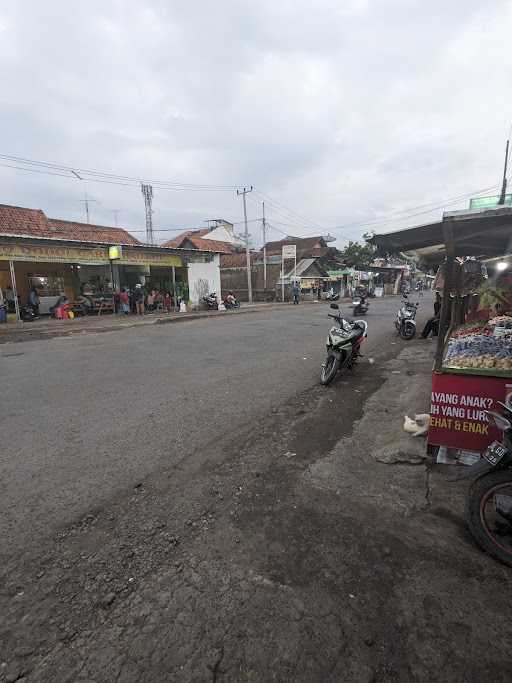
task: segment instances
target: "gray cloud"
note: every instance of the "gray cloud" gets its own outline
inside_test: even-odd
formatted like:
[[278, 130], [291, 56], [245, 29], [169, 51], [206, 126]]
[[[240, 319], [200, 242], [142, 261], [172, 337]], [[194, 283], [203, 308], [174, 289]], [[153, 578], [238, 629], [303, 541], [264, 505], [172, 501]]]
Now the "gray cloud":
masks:
[[[143, 4], [116, 0], [77, 2], [23, 0], [0, 6], [0, 45], [2, 153], [144, 177], [213, 184], [252, 184], [321, 226], [330, 227], [369, 219], [499, 182], [503, 142], [512, 116], [511, 69], [507, 48], [512, 22], [512, 2], [503, 0], [492, 3], [443, 1], [395, 0], [293, 1], [248, 3], [235, 0], [174, 2], [150, 0]], [[81, 218], [83, 187], [79, 181], [0, 169], [2, 188], [0, 202], [42, 207], [50, 216]], [[155, 223], [161, 228], [196, 226], [209, 216], [241, 219], [241, 201], [232, 193], [154, 191]], [[92, 207], [94, 221], [112, 223], [112, 209], [121, 209], [118, 220], [134, 230], [143, 226], [143, 205], [140, 191], [90, 183], [87, 190], [100, 202]], [[268, 206], [269, 219], [276, 224], [287, 223], [287, 217]], [[317, 228], [279, 225], [285, 231], [304, 234]], [[337, 234], [357, 238], [366, 228], [355, 226]], [[260, 208], [250, 201], [250, 217], [256, 217]], [[387, 226], [407, 224], [407, 218]]]

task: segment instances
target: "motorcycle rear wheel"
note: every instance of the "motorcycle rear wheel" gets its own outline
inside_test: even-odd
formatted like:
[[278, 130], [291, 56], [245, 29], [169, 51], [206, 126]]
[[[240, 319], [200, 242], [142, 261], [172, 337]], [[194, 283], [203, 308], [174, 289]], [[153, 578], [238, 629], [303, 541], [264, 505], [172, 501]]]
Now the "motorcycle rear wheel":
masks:
[[399, 331], [400, 337], [404, 339], [404, 340], [408, 340], [413, 339], [416, 333], [416, 329], [414, 325], [405, 325], [400, 327]]
[[332, 353], [328, 353], [326, 360], [321, 372], [321, 384], [326, 386], [332, 382], [336, 375], [338, 371], [340, 365], [340, 361], [338, 357]]
[[[472, 484], [467, 494], [465, 510], [465, 518], [468, 527], [477, 544], [490, 555], [508, 566], [512, 566], [512, 524], [501, 521], [498, 515], [488, 508], [494, 505], [496, 511], [496, 502], [494, 498], [496, 494], [504, 496], [503, 491], [508, 490], [508, 497], [512, 499], [512, 474], [509, 470], [493, 471], [481, 477]], [[505, 536], [509, 537], [508, 543], [504, 541]]]

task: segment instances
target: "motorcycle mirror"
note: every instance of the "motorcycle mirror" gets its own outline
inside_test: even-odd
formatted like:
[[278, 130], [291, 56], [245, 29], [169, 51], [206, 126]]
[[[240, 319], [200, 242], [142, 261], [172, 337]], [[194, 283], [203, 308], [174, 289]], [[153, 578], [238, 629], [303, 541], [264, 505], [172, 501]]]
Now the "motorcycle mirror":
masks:
[[512, 409], [504, 403], [500, 401], [497, 401], [497, 403], [501, 406], [507, 411], [512, 414]]
[[331, 303], [330, 306], [331, 309], [339, 310], [339, 305], [335, 303]]
[[509, 420], [500, 414], [493, 411], [489, 411], [485, 411], [487, 417], [489, 421], [493, 421], [497, 428], [503, 431], [509, 430], [512, 426]]

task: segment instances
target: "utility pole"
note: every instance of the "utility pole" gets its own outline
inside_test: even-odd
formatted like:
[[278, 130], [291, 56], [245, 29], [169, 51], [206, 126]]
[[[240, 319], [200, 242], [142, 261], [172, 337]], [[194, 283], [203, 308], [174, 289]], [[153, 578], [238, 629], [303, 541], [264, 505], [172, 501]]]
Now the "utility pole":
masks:
[[153, 244], [153, 239], [152, 210], [152, 206], [153, 190], [151, 185], [141, 183], [141, 190], [144, 197], [146, 217], [146, 240], [148, 244]]
[[506, 146], [504, 169], [502, 187], [501, 194], [499, 200], [498, 205], [505, 205], [506, 196], [507, 182], [507, 170], [508, 164], [509, 144], [509, 140], [506, 141]]
[[247, 278], [248, 286], [248, 300], [251, 305], [253, 301], [252, 292], [251, 266], [250, 255], [249, 238], [247, 218], [246, 201], [246, 194], [253, 190], [253, 186], [248, 190], [244, 187], [243, 191], [236, 190], [238, 196], [242, 195], [243, 199], [245, 229], [246, 255]]
[[265, 208], [265, 204], [266, 203], [262, 202], [262, 221], [263, 243], [263, 265], [264, 283], [264, 287], [265, 293], [267, 288], [267, 273], [266, 250], [266, 231]]

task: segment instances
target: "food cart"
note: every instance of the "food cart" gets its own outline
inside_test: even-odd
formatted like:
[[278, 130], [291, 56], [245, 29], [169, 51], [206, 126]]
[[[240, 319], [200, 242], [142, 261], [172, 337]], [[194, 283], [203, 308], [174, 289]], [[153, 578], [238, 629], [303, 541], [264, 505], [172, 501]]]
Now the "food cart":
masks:
[[[510, 237], [512, 233], [512, 208], [501, 206], [493, 209], [447, 212], [442, 221], [374, 237], [372, 242], [383, 251], [411, 251], [430, 266], [442, 265], [441, 275], [433, 287], [442, 294], [442, 302], [432, 383], [431, 417], [428, 440], [432, 451], [452, 449], [465, 455], [468, 451], [476, 456], [501, 435], [487, 422], [484, 411], [489, 409], [500, 410], [497, 401], [512, 402], [512, 266]], [[501, 302], [490, 302], [488, 294], [489, 288], [501, 293]]]

